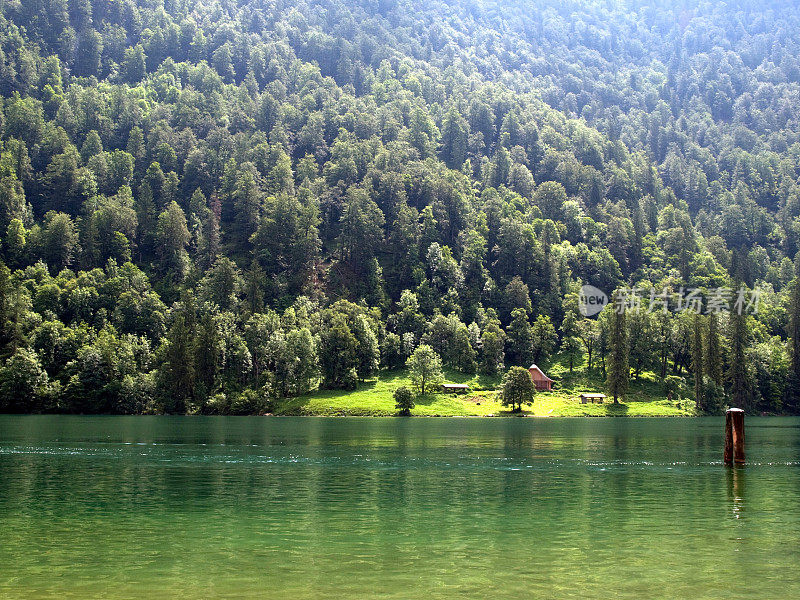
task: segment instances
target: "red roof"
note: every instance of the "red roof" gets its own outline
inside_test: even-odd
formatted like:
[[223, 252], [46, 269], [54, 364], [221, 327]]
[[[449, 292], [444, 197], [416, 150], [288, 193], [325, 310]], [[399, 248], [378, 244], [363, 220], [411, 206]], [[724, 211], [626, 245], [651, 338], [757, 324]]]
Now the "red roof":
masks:
[[536, 372], [542, 377], [538, 379], [550, 381], [554, 381], [548, 377], [536, 364], [532, 364], [529, 368], [529, 372], [535, 371]]

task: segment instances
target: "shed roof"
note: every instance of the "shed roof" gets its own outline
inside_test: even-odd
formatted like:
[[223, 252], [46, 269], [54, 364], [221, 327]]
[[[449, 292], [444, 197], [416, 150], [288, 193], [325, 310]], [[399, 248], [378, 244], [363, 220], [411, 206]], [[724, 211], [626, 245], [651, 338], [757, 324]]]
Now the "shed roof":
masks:
[[536, 364], [532, 364], [528, 369], [529, 371], [534, 370], [541, 374], [545, 380], [554, 381], [546, 375]]
[[443, 389], [444, 388], [457, 389], [468, 389], [470, 385], [466, 384], [442, 384]]

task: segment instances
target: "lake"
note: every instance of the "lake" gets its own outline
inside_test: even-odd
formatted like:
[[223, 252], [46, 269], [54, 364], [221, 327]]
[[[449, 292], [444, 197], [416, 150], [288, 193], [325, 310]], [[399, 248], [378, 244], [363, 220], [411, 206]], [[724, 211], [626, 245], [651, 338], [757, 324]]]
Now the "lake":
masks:
[[386, 598], [800, 598], [800, 418], [747, 418], [747, 466], [733, 469], [722, 466], [723, 418], [679, 419], [481, 419], [0, 416], [0, 598], [276, 598], [299, 599]]

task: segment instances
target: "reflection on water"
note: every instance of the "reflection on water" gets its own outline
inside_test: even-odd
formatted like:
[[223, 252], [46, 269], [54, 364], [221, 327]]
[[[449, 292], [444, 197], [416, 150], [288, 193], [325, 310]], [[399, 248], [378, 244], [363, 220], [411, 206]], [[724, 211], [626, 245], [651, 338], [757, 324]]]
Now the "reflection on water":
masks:
[[731, 469], [722, 465], [723, 419], [395, 419], [108, 417], [4, 417], [0, 417], [0, 598], [214, 598], [397, 598], [674, 597], [699, 598], [800, 597], [800, 419], [748, 419], [748, 465]]
[[745, 466], [727, 466], [726, 469], [728, 477], [729, 501], [732, 508], [732, 514], [734, 518], [738, 519], [743, 516], [744, 508]]

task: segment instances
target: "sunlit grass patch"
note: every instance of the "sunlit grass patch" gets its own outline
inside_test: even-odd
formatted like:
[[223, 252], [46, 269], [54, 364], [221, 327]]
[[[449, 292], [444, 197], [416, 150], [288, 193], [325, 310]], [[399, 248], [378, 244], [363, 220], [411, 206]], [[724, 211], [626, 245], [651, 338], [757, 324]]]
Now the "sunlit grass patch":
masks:
[[[553, 392], [537, 392], [533, 406], [525, 406], [521, 415], [543, 417], [574, 416], [686, 416], [694, 414], [694, 402], [686, 399], [667, 400], [660, 384], [653, 374], [645, 374], [638, 380], [631, 382], [630, 391], [624, 402], [615, 405], [610, 397], [602, 404], [581, 404], [579, 397], [583, 391], [603, 391], [604, 383], [598, 374], [587, 375], [576, 370], [571, 375], [559, 364], [548, 372], [557, 382]], [[407, 371], [380, 372], [377, 377], [359, 384], [354, 391], [320, 390], [304, 396], [280, 401], [274, 411], [279, 415], [378, 416], [391, 416], [397, 414], [392, 394], [397, 387], [412, 385]], [[468, 383], [470, 391], [464, 394], [445, 394], [437, 391], [415, 399], [415, 407], [410, 414], [417, 416], [511, 416], [516, 414], [501, 405], [497, 392], [502, 378], [475, 374], [468, 375], [446, 370], [446, 383]]]

